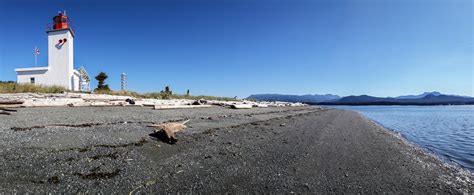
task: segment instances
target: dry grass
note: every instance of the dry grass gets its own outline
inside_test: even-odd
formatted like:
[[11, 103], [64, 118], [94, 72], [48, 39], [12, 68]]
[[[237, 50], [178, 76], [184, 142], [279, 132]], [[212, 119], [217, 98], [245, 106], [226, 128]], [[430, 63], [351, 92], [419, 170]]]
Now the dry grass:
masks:
[[0, 82], [0, 93], [61, 93], [65, 91], [66, 91], [66, 89], [62, 87], [58, 86], [45, 86], [29, 84], [8, 83], [4, 83]]
[[197, 100], [201, 99], [210, 100], [232, 101], [233, 101], [237, 100], [235, 98], [225, 97], [210, 96], [200, 95], [196, 96], [190, 95], [186, 95], [174, 94], [170, 95], [165, 93], [155, 92], [153, 93], [146, 93], [141, 95], [142, 98], [146, 98], [163, 99], [184, 99]]
[[201, 95], [197, 96], [187, 95], [174, 94], [170, 94], [163, 92], [157, 92], [145, 93], [141, 94], [136, 92], [130, 91], [121, 91], [95, 90], [94, 93], [99, 94], [119, 95], [124, 96], [128, 96], [140, 98], [161, 99], [181, 99], [200, 100], [198, 99], [212, 100], [233, 101], [237, 99], [227, 97], [207, 96]]
[[108, 90], [94, 90], [93, 94], [106, 94], [111, 95], [126, 96], [137, 97], [141, 97], [141, 95], [139, 93], [131, 91], [122, 90], [118, 91]]
[[[201, 99], [210, 100], [214, 100], [231, 101], [235, 100], [234, 98], [224, 97], [210, 96], [200, 95], [196, 96], [188, 95], [172, 94], [168, 94], [164, 92], [160, 92], [144, 93], [143, 94], [131, 91], [121, 90], [122, 91], [104, 90], [96, 90], [92, 93], [99, 94], [106, 94], [113, 95], [128, 96], [140, 98], [165, 99], [186, 99], [197, 100]], [[0, 93], [61, 93], [67, 91], [65, 88], [58, 86], [47, 86], [28, 84], [20, 84], [12, 82], [0, 82]]]

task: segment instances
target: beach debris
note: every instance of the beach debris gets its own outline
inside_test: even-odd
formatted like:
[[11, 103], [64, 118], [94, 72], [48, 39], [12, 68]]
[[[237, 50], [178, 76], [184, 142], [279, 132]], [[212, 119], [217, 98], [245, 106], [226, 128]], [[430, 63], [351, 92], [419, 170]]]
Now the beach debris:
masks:
[[282, 126], [282, 127], [287, 125], [284, 123], [283, 123], [279, 125]]
[[199, 99], [201, 100], [197, 100], [192, 103], [192, 105], [202, 105], [207, 104], [207, 101], [203, 99]]
[[23, 100], [13, 99], [0, 99], [0, 106], [5, 107], [21, 107], [21, 106], [24, 102]]
[[9, 112], [4, 111], [0, 111], [0, 114], [3, 115], [11, 115], [11, 113]]
[[212, 106], [210, 105], [155, 105], [154, 109], [158, 110], [171, 109], [177, 109], [194, 108], [207, 108]]
[[0, 114], [3, 115], [11, 115], [11, 112], [17, 112], [17, 110], [5, 108], [0, 107]]
[[54, 93], [50, 94], [46, 93], [26, 93], [0, 94], [0, 107], [48, 107], [61, 106], [78, 107], [101, 106], [149, 106], [155, 109], [197, 108], [205, 108], [213, 105], [237, 109], [261, 108], [270, 107], [283, 107], [306, 106], [306, 104], [275, 101], [274, 102], [260, 101], [258, 102], [246, 100], [238, 100], [238, 99], [230, 101], [218, 100], [209, 100], [201, 99], [197, 100], [185, 99], [168, 99], [140, 98], [129, 96], [125, 96], [102, 94], [74, 93], [73, 92], [66, 92], [62, 93]]
[[135, 101], [132, 99], [128, 98], [124, 101], [132, 105], [135, 105]]
[[112, 105], [112, 104], [108, 102], [93, 102], [92, 101], [91, 106], [97, 107], [110, 106]]
[[234, 104], [229, 106], [232, 108], [235, 109], [249, 109], [253, 107], [252, 105], [248, 104]]
[[0, 99], [0, 105], [10, 105], [8, 106], [15, 105], [20, 105], [24, 103], [24, 101], [22, 100], [6, 100]]
[[19, 100], [15, 99], [11, 100], [5, 99], [7, 100], [0, 99], [0, 104], [21, 104], [25, 102], [23, 100]]
[[254, 106], [255, 107], [262, 108], [266, 108], [269, 106], [266, 104], [256, 104], [252, 106]]
[[174, 134], [186, 128], [187, 127], [185, 124], [190, 121], [189, 119], [182, 122], [168, 122], [157, 124], [148, 125], [148, 127], [154, 127], [155, 129], [155, 133], [164, 133], [166, 137], [166, 140], [163, 140], [171, 144], [173, 144], [177, 142], [177, 140]]
[[72, 102], [74, 103], [69, 103], [68, 106], [71, 107], [80, 107], [91, 106], [91, 102]]
[[4, 108], [0, 107], [0, 111], [14, 112], [16, 112], [18, 111], [14, 109]]

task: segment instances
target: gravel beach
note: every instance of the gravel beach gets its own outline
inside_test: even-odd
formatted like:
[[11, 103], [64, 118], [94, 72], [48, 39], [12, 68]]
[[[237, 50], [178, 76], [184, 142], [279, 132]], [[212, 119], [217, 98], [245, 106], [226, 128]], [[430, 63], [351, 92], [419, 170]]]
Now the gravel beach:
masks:
[[[145, 107], [61, 107], [21, 108], [11, 115], [0, 115], [0, 193], [55, 193], [59, 192], [104, 193], [199, 192], [203, 193], [250, 192], [267, 192], [302, 193], [306, 192], [333, 193], [453, 193], [474, 192], [473, 173], [444, 163], [356, 113], [351, 111], [313, 107], [279, 107], [236, 110], [214, 106], [209, 108], [166, 110], [155, 110]], [[176, 134], [178, 142], [172, 145], [163, 142], [148, 124], [190, 119], [186, 129]]]

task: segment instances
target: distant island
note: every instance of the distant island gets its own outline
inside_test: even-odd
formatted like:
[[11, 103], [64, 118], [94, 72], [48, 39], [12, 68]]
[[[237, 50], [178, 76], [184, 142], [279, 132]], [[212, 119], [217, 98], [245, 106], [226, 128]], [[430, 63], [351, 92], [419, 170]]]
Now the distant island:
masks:
[[417, 95], [409, 95], [394, 97], [377, 97], [366, 95], [341, 97], [336, 95], [329, 94], [323, 95], [292, 95], [270, 94], [259, 94], [251, 95], [246, 99], [252, 99], [260, 101], [276, 101], [299, 102], [315, 105], [474, 105], [474, 98], [472, 97], [455, 95], [447, 95], [436, 91], [434, 92], [427, 92]]

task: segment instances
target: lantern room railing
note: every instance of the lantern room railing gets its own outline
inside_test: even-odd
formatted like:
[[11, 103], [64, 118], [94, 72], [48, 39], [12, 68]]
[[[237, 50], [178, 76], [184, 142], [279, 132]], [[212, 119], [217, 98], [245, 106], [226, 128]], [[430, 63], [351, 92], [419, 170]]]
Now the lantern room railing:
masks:
[[[47, 23], [46, 25], [46, 29], [44, 30], [49, 31], [55, 30], [54, 29], [54, 23]], [[74, 28], [71, 21], [70, 20], [66, 21], [68, 22], [69, 29], [75, 34]]]

